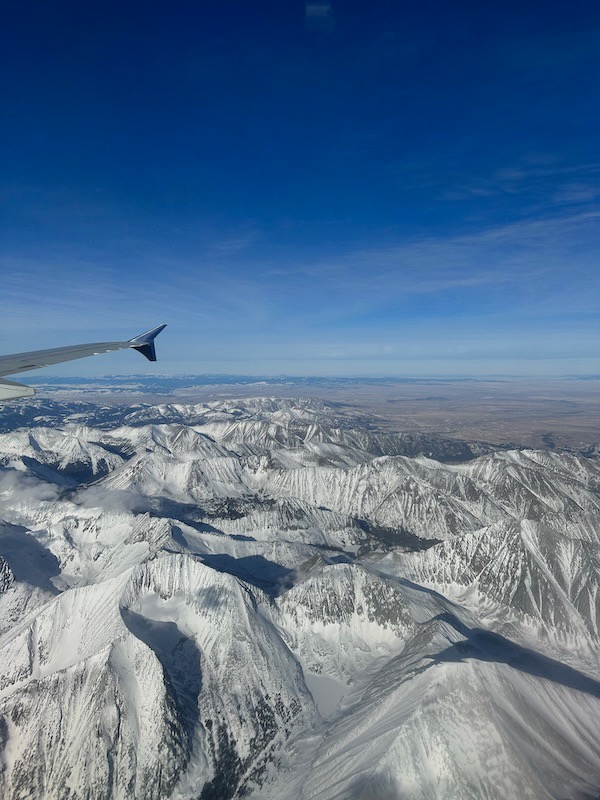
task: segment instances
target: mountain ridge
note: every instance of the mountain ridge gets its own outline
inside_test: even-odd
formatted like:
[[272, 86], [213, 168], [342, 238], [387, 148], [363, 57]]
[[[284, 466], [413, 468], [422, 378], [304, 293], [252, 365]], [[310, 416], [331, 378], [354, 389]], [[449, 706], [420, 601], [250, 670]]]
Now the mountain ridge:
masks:
[[[600, 793], [600, 599], [600, 468], [595, 460], [554, 451], [501, 450], [461, 457], [454, 441], [379, 431], [376, 420], [319, 401], [260, 399], [171, 406], [94, 410], [86, 420], [79, 405], [63, 409], [63, 427], [23, 427], [0, 434], [0, 709], [0, 791], [5, 798], [139, 798], [301, 800], [417, 798], [518, 797], [584, 800]], [[442, 460], [431, 457], [431, 443], [441, 451]]]

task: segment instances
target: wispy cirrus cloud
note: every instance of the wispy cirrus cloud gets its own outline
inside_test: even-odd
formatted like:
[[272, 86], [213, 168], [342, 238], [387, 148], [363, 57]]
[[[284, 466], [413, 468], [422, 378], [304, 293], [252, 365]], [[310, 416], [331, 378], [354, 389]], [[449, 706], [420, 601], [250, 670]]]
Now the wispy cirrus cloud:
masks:
[[448, 295], [448, 303], [457, 303], [453, 292], [461, 292], [464, 312], [468, 314], [468, 303], [483, 293], [496, 292], [499, 308], [512, 311], [527, 305], [532, 312], [541, 300], [555, 297], [557, 310], [563, 309], [562, 294], [564, 284], [591, 289], [583, 294], [590, 308], [594, 308], [598, 298], [593, 289], [596, 284], [600, 212], [595, 211], [526, 221], [481, 230], [468, 235], [427, 237], [369, 247], [361, 246], [339, 253], [336, 257], [291, 265], [288, 269], [266, 270], [263, 274], [264, 282], [282, 285], [282, 291], [308, 299], [322, 295], [340, 300], [340, 311], [347, 307], [354, 314], [362, 307], [385, 306], [396, 300], [410, 302], [418, 296]]
[[[48, 346], [129, 336], [163, 320], [171, 325], [159, 344], [161, 359], [171, 371], [218, 371], [218, 362], [234, 371], [269, 372], [289, 360], [309, 373], [312, 362], [332, 371], [336, 362], [353, 372], [352, 361], [363, 369], [394, 369], [401, 359], [431, 359], [439, 355], [459, 359], [537, 358], [592, 357], [598, 339], [589, 320], [599, 306], [598, 265], [600, 212], [587, 210], [477, 229], [458, 235], [390, 237], [380, 244], [344, 243], [320, 258], [292, 246], [277, 246], [265, 240], [230, 249], [205, 246], [201, 253], [167, 254], [132, 241], [114, 243], [109, 263], [84, 248], [55, 249], [42, 256], [5, 255], [2, 266], [4, 280], [3, 315], [0, 325], [5, 352], [33, 349], [42, 341]], [[131, 368], [141, 372], [150, 367], [139, 361], [134, 366], [121, 355], [71, 367], [54, 368], [55, 374], [99, 374]]]
[[450, 200], [463, 200], [470, 197], [491, 198], [501, 195], [512, 197], [521, 197], [525, 202], [529, 202], [529, 213], [531, 214], [533, 203], [539, 210], [539, 203], [548, 208], [565, 206], [588, 205], [600, 197], [600, 162], [567, 165], [554, 163], [537, 164], [524, 161], [519, 164], [498, 168], [487, 174], [468, 176], [464, 182], [457, 182], [452, 188], [444, 190], [444, 196]]

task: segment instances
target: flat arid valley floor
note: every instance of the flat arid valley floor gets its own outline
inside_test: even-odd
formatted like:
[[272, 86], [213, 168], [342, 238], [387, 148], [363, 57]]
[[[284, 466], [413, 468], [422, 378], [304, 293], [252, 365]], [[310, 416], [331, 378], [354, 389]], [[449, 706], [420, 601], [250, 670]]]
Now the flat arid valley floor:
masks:
[[373, 388], [357, 385], [355, 398], [358, 404], [388, 419], [393, 428], [437, 433], [462, 439], [477, 439], [486, 442], [538, 448], [577, 449], [586, 448], [600, 441], [600, 381], [502, 381], [492, 382], [466, 381], [445, 383], [413, 383]]

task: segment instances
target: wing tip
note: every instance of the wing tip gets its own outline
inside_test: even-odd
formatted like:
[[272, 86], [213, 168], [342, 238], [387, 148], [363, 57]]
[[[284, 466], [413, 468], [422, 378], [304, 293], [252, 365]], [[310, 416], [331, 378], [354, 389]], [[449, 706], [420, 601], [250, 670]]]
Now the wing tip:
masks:
[[153, 362], [157, 360], [156, 355], [154, 340], [159, 333], [166, 327], [166, 323], [149, 330], [129, 340], [130, 347], [136, 350], [146, 357], [148, 360]]

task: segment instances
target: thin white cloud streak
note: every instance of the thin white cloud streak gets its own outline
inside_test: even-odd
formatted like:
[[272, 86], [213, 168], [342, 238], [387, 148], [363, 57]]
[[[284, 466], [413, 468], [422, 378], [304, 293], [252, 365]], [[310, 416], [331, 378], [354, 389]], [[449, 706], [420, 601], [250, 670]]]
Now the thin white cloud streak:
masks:
[[[591, 357], [590, 349], [599, 346], [597, 331], [583, 319], [564, 320], [599, 311], [598, 231], [599, 211], [557, 218], [520, 222], [466, 236], [429, 237], [382, 247], [360, 247], [320, 261], [302, 261], [285, 253], [258, 261], [241, 256], [208, 259], [140, 256], [120, 263], [116, 252], [114, 266], [99, 265], [82, 254], [65, 266], [56, 253], [48, 260], [5, 258], [2, 331], [4, 353], [47, 346], [133, 335], [163, 320], [171, 325], [158, 344], [162, 371], [172, 371], [168, 364], [178, 363], [186, 371], [216, 371], [215, 362], [246, 364], [245, 372], [258, 372], [276, 362], [309, 360], [351, 363], [408, 358], [520, 358], [526, 348], [530, 358]], [[117, 364], [117, 371], [145, 372], [146, 364], [128, 361], [127, 354], [53, 369], [55, 374], [107, 374]], [[421, 305], [418, 318], [393, 309], [418, 299]], [[481, 300], [490, 300], [485, 315], [480, 311]], [[457, 297], [462, 306], [457, 314], [451, 308]], [[430, 300], [435, 311], [426, 311]]]
[[[4, 315], [21, 316], [33, 307], [44, 319], [54, 320], [81, 307], [76, 319], [89, 325], [90, 316], [107, 315], [115, 321], [128, 320], [132, 304], [175, 312], [181, 309], [193, 312], [193, 320], [211, 322], [220, 319], [248, 317], [255, 322], [265, 318], [282, 298], [314, 295], [317, 290], [328, 289], [345, 298], [359, 293], [361, 302], [370, 297], [429, 294], [456, 289], [509, 284], [522, 285], [568, 268], [589, 267], [597, 243], [598, 211], [566, 217], [517, 223], [466, 236], [430, 237], [383, 247], [359, 247], [331, 258], [299, 263], [292, 253], [283, 253], [276, 263], [212, 258], [167, 258], [147, 255], [113, 267], [82, 258], [51, 256], [44, 260], [6, 257], [2, 262]], [[575, 263], [569, 252], [577, 247], [579, 263]], [[588, 253], [581, 253], [581, 243], [589, 241]], [[279, 265], [286, 259], [291, 262], [286, 269]]]
[[[393, 302], [454, 292], [460, 293], [465, 300], [483, 293], [491, 297], [503, 293], [504, 300], [498, 297], [499, 313], [535, 315], [543, 307], [545, 313], [565, 313], [565, 290], [573, 295], [579, 311], [598, 309], [598, 265], [600, 212], [591, 212], [567, 217], [523, 222], [483, 231], [474, 235], [423, 239], [382, 248], [362, 248], [331, 259], [300, 265], [289, 270], [297, 279], [289, 283], [284, 276], [264, 274], [280, 285], [283, 293], [309, 300], [316, 291], [327, 293], [332, 299], [332, 308], [322, 308], [324, 315], [368, 313]], [[475, 301], [472, 310], [465, 309], [465, 315], [477, 314], [477, 305]]]
[[[583, 163], [564, 163], [565, 154], [541, 153], [530, 153], [517, 161], [485, 171], [472, 171], [462, 163], [455, 171], [445, 163], [439, 164], [433, 161], [387, 163], [379, 166], [383, 172], [395, 177], [405, 190], [421, 196], [425, 193], [436, 201], [458, 201], [507, 197], [513, 203], [520, 203], [523, 210], [530, 214], [560, 213], [561, 206], [586, 208], [593, 201], [600, 184], [600, 162], [594, 161]], [[589, 191], [577, 195], [568, 193], [569, 186], [575, 183]]]
[[260, 325], [268, 318], [263, 289], [252, 280], [219, 273], [216, 267], [213, 275], [208, 268], [196, 268], [188, 262], [169, 261], [146, 271], [138, 267], [121, 271], [81, 260], [67, 266], [47, 260], [42, 263], [35, 259], [7, 259], [0, 264], [3, 276], [2, 317], [0, 321], [0, 331], [4, 344], [19, 340], [21, 349], [25, 349], [42, 334], [48, 346], [64, 344], [64, 335], [86, 335], [92, 340], [123, 336], [128, 338], [144, 328], [165, 321], [199, 329], [245, 324]]

